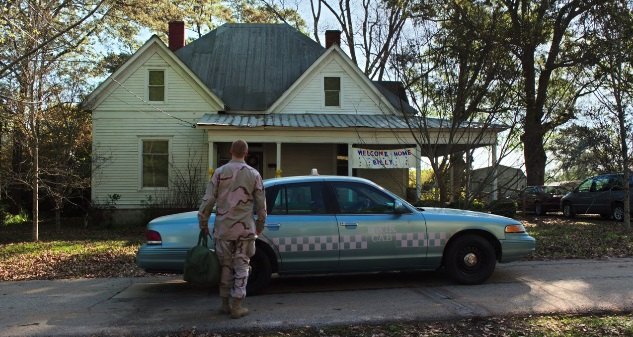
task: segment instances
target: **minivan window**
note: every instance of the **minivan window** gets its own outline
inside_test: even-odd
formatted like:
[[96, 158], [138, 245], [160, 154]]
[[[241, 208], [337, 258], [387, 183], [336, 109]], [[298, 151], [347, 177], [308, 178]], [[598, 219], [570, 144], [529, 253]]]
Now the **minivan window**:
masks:
[[577, 188], [578, 192], [589, 192], [591, 189], [592, 184], [594, 179], [590, 178], [581, 183]]

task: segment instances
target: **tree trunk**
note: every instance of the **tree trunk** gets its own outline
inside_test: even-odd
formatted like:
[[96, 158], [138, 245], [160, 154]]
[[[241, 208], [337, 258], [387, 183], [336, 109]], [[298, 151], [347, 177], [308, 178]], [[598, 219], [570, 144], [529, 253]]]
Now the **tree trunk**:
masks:
[[542, 122], [537, 108], [532, 107], [527, 109], [525, 126], [523, 135], [521, 137], [524, 147], [524, 154], [527, 182], [527, 186], [544, 185], [545, 175], [546, 154], [544, 146], [544, 135]]
[[624, 178], [624, 219], [623, 217], [624, 226], [627, 231], [631, 231], [631, 207], [630, 209], [631, 202], [630, 198], [631, 194], [629, 180], [630, 182], [630, 160], [628, 154], [626, 119], [626, 112], [624, 107], [621, 103], [620, 95], [616, 95], [616, 99], [618, 106], [618, 114], [619, 128], [622, 156], [622, 167]]
[[32, 212], [32, 218], [33, 230], [32, 237], [34, 242], [39, 241], [39, 148], [37, 142], [33, 142], [33, 169], [32, 194], [33, 197], [32, 202], [33, 209]]

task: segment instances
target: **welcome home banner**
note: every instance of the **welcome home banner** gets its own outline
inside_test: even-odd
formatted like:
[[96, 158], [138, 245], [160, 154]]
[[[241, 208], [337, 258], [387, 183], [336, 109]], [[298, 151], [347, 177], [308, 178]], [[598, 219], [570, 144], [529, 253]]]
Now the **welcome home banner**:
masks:
[[381, 169], [388, 168], [406, 168], [415, 167], [415, 162], [414, 149], [410, 148], [383, 150], [371, 149], [353, 148], [352, 156], [353, 168]]

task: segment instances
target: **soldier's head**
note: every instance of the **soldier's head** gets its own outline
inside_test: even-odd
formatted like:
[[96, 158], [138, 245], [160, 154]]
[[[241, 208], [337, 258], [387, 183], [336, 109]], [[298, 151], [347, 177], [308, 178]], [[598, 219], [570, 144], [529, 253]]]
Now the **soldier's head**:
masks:
[[242, 140], [237, 140], [232, 143], [230, 150], [231, 155], [235, 158], [240, 159], [244, 159], [248, 152], [248, 145], [246, 141]]

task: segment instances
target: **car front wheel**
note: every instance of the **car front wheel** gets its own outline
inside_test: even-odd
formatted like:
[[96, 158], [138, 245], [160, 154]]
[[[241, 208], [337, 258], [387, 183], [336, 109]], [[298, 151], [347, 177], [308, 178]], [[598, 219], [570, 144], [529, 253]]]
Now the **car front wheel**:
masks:
[[563, 205], [563, 215], [568, 218], [572, 218], [574, 217], [574, 213], [572, 207], [569, 203], [567, 203]]
[[491, 243], [483, 237], [476, 235], [466, 235], [456, 239], [455, 241], [451, 243], [447, 250], [447, 254], [445, 258], [445, 266], [450, 276], [456, 281], [462, 284], [479, 284], [488, 279], [495, 269], [496, 261], [495, 251]]
[[251, 257], [250, 261], [251, 271], [248, 280], [246, 289], [248, 295], [254, 295], [262, 293], [269, 284], [271, 279], [272, 270], [270, 261], [267, 255], [263, 250], [257, 247], [255, 255]]
[[623, 205], [619, 204], [616, 204], [613, 208], [612, 212], [612, 216], [614, 220], [619, 221], [623, 221], [624, 219], [624, 209]]

